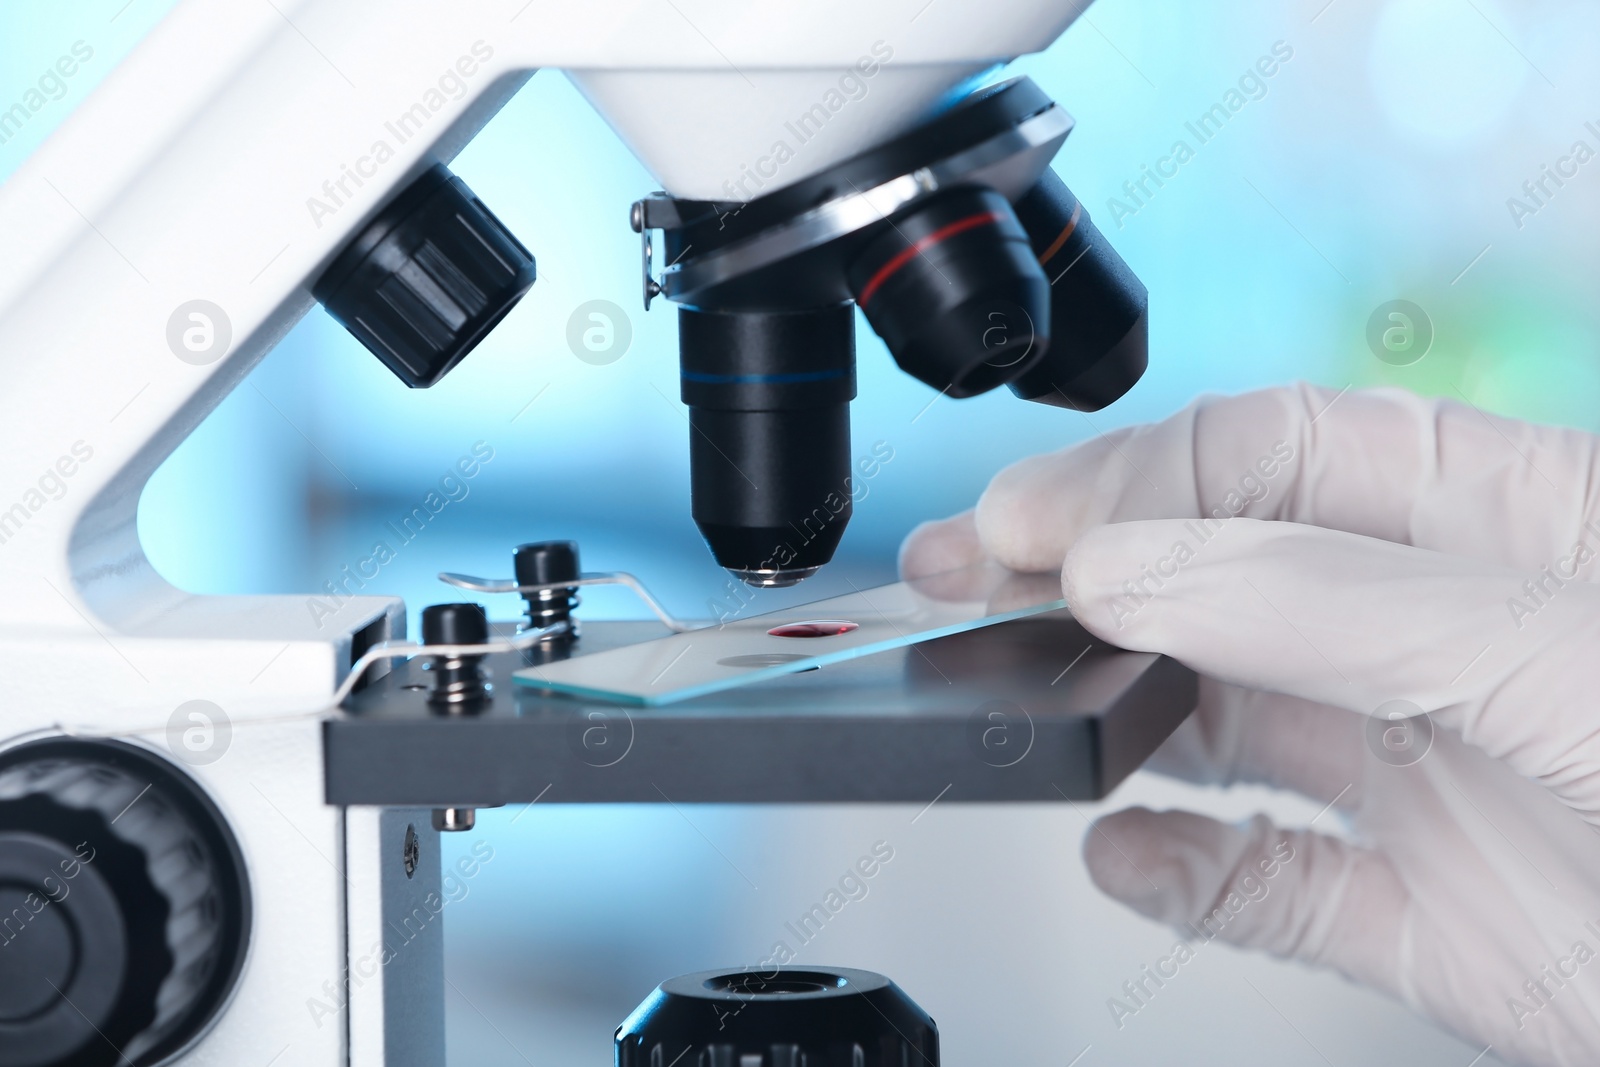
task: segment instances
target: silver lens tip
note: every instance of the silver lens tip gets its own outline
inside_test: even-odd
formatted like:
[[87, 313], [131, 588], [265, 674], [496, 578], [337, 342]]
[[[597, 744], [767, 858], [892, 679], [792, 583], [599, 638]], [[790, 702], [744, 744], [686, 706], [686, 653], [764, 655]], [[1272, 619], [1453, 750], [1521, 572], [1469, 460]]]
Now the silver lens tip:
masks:
[[757, 588], [784, 588], [793, 586], [817, 573], [820, 567], [809, 567], [789, 569], [741, 569], [729, 568], [729, 573], [750, 586]]

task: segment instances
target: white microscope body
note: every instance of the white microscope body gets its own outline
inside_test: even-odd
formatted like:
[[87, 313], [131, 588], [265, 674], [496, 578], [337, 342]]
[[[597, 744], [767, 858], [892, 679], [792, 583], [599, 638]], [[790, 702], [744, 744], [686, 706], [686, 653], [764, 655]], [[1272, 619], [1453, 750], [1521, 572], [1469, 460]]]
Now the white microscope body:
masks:
[[[0, 190], [0, 358], [8, 401], [0, 429], [0, 671], [9, 688], [0, 710], [0, 750], [52, 735], [116, 736], [173, 761], [208, 793], [236, 835], [249, 876], [253, 915], [247, 956], [230, 1002], [169, 1061], [230, 1067], [441, 1064], [443, 1051], [438, 922], [382, 965], [372, 962], [390, 903], [425, 895], [427, 859], [438, 851], [427, 817], [325, 805], [318, 720], [351, 665], [353, 642], [404, 635], [404, 606], [394, 597], [353, 597], [332, 617], [313, 619], [302, 596], [195, 596], [173, 587], [151, 568], [137, 537], [136, 504], [150, 474], [312, 306], [311, 286], [353, 235], [414, 177], [453, 156], [539, 68], [567, 74], [673, 196], [740, 200], [796, 181], [906, 131], [970, 76], [1051, 44], [1082, 7], [1066, 0], [774, 0], [760, 4], [730, 0], [480, 0], [468, 4], [418, 0], [184, 0]], [[223, 709], [231, 725], [224, 759], [173, 750], [170, 725], [179, 706], [201, 699]], [[775, 166], [772, 150], [821, 105], [827, 130]], [[869, 95], [833, 110], [828, 95], [864, 62], [874, 65]], [[395, 874], [407, 826], [421, 833], [422, 880]], [[216, 725], [179, 716], [181, 730]]]

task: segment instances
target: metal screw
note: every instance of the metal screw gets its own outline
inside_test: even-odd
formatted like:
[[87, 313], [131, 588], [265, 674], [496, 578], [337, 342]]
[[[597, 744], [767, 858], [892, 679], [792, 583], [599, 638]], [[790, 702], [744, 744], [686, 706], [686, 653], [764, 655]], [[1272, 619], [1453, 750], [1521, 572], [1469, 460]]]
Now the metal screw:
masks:
[[473, 830], [475, 823], [475, 808], [433, 808], [432, 815], [432, 825], [435, 830], [441, 832], [461, 832]]
[[[519, 586], [549, 585], [566, 580], [577, 580], [581, 575], [578, 544], [572, 541], [546, 541], [521, 544], [513, 552], [513, 571]], [[577, 587], [562, 587], [524, 594], [529, 628], [545, 628], [560, 622], [568, 622], [568, 629], [549, 638], [552, 643], [567, 644], [578, 636], [578, 624], [572, 613], [579, 603]]]
[[408, 879], [413, 878], [420, 859], [420, 847], [414, 826], [408, 823], [403, 844], [403, 863], [405, 872]]
[[[482, 655], [444, 655], [434, 656], [427, 668], [436, 679], [427, 701], [438, 710], [446, 714], [475, 713], [491, 698], [492, 688], [485, 682], [481, 667]], [[491, 632], [483, 606], [473, 603], [430, 605], [422, 611], [422, 637], [424, 645], [481, 645], [487, 643]]]

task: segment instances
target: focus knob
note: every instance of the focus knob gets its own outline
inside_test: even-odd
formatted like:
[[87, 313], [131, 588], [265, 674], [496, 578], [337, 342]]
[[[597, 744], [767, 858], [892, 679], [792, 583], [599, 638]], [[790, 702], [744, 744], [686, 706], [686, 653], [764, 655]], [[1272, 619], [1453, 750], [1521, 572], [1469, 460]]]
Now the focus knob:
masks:
[[200, 1034], [228, 996], [243, 964], [249, 925], [248, 892], [238, 848], [211, 802], [192, 782], [152, 754], [114, 742], [56, 740], [22, 746], [0, 755], [0, 1067], [92, 1067], [159, 1062]]
[[651, 1067], [676, 1061], [698, 1067], [901, 1067], [939, 1067], [939, 1043], [936, 1023], [887, 977], [863, 970], [829, 968], [804, 970], [710, 971], [681, 976], [663, 983], [626, 1020], [615, 1034], [615, 1067]]
[[410, 388], [431, 387], [471, 351], [535, 283], [535, 259], [470, 189], [442, 165], [436, 165], [411, 184], [348, 245], [314, 286], [313, 293], [326, 309]]

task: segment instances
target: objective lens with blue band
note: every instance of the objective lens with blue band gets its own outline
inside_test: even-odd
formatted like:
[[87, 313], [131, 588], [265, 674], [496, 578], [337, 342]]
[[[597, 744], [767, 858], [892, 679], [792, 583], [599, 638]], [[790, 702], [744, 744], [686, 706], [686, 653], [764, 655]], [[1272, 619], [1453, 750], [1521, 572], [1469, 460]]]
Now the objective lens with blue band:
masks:
[[851, 515], [849, 402], [855, 396], [853, 304], [843, 303], [792, 310], [728, 311], [679, 307], [681, 397], [689, 408], [692, 516], [721, 564], [748, 583], [765, 586], [793, 584], [829, 560]]
[[683, 370], [680, 375], [684, 381], [712, 385], [776, 385], [799, 384], [837, 380], [851, 373], [849, 368], [835, 368], [828, 370], [771, 374], [746, 374], [740, 375], [720, 374]]

